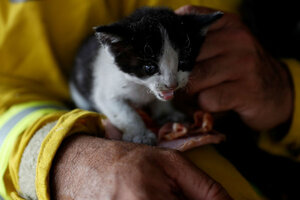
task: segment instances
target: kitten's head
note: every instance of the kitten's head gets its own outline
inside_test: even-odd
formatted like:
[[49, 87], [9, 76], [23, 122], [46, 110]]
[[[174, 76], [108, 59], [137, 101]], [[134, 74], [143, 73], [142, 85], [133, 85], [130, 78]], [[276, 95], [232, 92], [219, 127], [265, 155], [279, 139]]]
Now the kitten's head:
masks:
[[139, 84], [146, 86], [159, 99], [164, 101], [172, 99], [176, 89], [186, 86], [189, 74], [193, 67], [194, 63], [204, 39], [208, 26], [221, 17], [223, 13], [219, 12], [205, 15], [176, 15], [173, 11], [163, 8], [144, 8], [138, 10], [130, 16], [116, 23], [106, 26], [95, 27], [96, 35], [102, 45], [107, 46], [115, 59], [115, 64], [125, 73], [127, 78]]

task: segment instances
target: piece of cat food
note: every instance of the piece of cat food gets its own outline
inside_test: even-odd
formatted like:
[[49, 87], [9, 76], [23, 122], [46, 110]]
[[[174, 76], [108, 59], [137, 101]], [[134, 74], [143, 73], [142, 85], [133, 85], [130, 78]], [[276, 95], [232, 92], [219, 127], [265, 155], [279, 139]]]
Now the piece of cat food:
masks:
[[203, 131], [208, 132], [212, 130], [213, 128], [213, 119], [211, 114], [209, 113], [204, 113], [203, 118], [202, 127]]
[[159, 134], [159, 140], [173, 140], [186, 135], [188, 131], [188, 128], [182, 124], [178, 123], [167, 123], [160, 129]]
[[192, 136], [188, 137], [178, 138], [174, 140], [169, 141], [165, 140], [166, 141], [160, 141], [158, 145], [160, 147], [175, 149], [183, 152], [194, 148], [209, 144], [217, 144], [225, 140], [225, 135], [221, 134], [217, 132], [213, 132], [209, 133], [205, 133], [197, 136]]
[[162, 140], [162, 139], [169, 140], [173, 140], [177, 138], [182, 137], [188, 134], [189, 135], [193, 135], [203, 133], [207, 133], [211, 131], [212, 131], [213, 123], [213, 119], [210, 113], [205, 113], [201, 111], [197, 111], [194, 115], [194, 124], [169, 123], [165, 124], [159, 131], [159, 139]]
[[194, 124], [169, 123], [165, 124], [159, 131], [159, 139], [158, 146], [168, 148], [175, 149], [181, 151], [185, 151], [190, 149], [208, 144], [215, 144], [219, 143], [225, 139], [225, 135], [219, 133], [213, 130], [213, 119], [211, 114], [200, 111], [194, 112]]
[[206, 112], [200, 111], [196, 111], [194, 114], [194, 123], [195, 124], [191, 125], [190, 130], [192, 132], [208, 132], [212, 130], [213, 126], [213, 118], [211, 114]]

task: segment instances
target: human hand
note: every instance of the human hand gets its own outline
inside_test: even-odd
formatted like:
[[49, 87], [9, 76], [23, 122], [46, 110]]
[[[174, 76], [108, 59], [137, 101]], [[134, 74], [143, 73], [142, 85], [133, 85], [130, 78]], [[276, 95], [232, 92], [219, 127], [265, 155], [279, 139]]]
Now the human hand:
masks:
[[65, 141], [58, 153], [52, 168], [51, 181], [51, 190], [53, 199], [101, 199], [143, 200], [152, 199], [158, 200], [187, 199], [197, 199], [226, 200], [231, 199], [224, 189], [216, 182], [207, 175], [181, 156], [178, 152], [156, 148], [144, 145], [130, 143], [103, 139], [79, 134], [71, 137]]
[[[232, 110], [238, 113], [243, 121], [250, 127], [257, 130], [268, 130], [288, 121], [291, 117], [293, 110], [293, 88], [288, 71], [283, 64], [269, 55], [252, 35], [248, 29], [237, 15], [233, 14], [225, 13], [223, 17], [215, 23], [209, 27], [206, 39], [197, 58], [195, 67], [191, 75], [188, 85], [188, 94], [197, 95], [199, 106], [206, 111], [213, 112], [218, 112]], [[190, 14], [209, 13], [214, 11], [205, 7], [188, 6], [180, 7], [176, 12], [178, 14]]]

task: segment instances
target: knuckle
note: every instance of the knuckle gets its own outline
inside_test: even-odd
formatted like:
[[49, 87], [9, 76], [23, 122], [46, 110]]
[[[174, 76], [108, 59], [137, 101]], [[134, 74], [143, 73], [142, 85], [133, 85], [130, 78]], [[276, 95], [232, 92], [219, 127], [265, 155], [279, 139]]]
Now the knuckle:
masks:
[[229, 196], [225, 189], [224, 189], [220, 183], [213, 181], [212, 181], [209, 186], [208, 194], [207, 195], [207, 199], [213, 199], [226, 198], [226, 200]]
[[215, 191], [217, 193], [222, 190], [223, 190], [223, 188], [220, 183], [219, 183], [215, 181], [212, 182], [211, 191]]
[[216, 112], [218, 107], [215, 101], [211, 98], [209, 93], [204, 91], [205, 92], [200, 93], [198, 99], [199, 106], [204, 110], [210, 112]]
[[214, 66], [215, 66], [215, 62], [208, 60], [209, 61], [204, 61], [201, 63], [201, 67], [200, 65], [196, 66], [196, 67], [191, 74], [191, 79], [195, 81], [204, 81], [215, 76], [218, 72]]
[[199, 96], [199, 103], [201, 108], [206, 111], [211, 112], [215, 112], [224, 111], [228, 109], [230, 109], [236, 104], [235, 97], [230, 90], [229, 86], [224, 85], [220, 85], [216, 88], [208, 90], [210, 91], [205, 91], [200, 95]]
[[173, 162], [177, 162], [182, 160], [183, 158], [181, 154], [178, 150], [169, 150], [167, 151], [166, 152], [166, 156], [168, 159], [169, 160]]
[[216, 100], [217, 100], [217, 105], [219, 109], [218, 111], [221, 109], [223, 109], [227, 107], [229, 104], [230, 106], [230, 103], [228, 95], [224, 94], [224, 91], [222, 90], [218, 92], [220, 93], [219, 94]]

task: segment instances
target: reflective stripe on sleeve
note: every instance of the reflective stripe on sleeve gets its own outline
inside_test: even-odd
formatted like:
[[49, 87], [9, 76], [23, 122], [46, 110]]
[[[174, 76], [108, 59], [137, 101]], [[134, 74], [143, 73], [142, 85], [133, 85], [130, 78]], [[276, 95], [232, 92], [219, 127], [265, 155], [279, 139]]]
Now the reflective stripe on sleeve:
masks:
[[68, 110], [61, 105], [57, 103], [51, 102], [31, 102], [17, 105], [10, 108], [5, 113], [0, 116], [0, 200], [6, 200], [11, 198], [7, 195], [7, 190], [5, 186], [4, 177], [7, 168], [10, 155], [14, 146], [14, 144], [19, 135], [29, 126], [34, 122], [44, 115], [62, 110]]
[[24, 110], [14, 116], [1, 127], [3, 128], [0, 128], [0, 149], [7, 135], [14, 126], [21, 120], [29, 114], [37, 110], [44, 109], [54, 109], [58, 110], [62, 108], [58, 106], [42, 105], [43, 106], [32, 107]]

